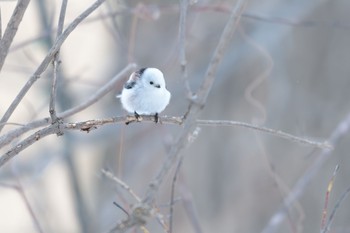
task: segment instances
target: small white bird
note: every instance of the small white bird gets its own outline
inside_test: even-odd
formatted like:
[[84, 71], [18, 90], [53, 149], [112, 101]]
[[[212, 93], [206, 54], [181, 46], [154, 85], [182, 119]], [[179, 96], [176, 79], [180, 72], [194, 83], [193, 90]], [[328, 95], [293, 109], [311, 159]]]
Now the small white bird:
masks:
[[168, 104], [170, 100], [171, 96], [170, 92], [166, 88], [166, 86], [163, 74], [159, 69], [155, 68], [144, 68], [132, 73], [129, 79], [125, 84], [121, 94], [117, 97], [121, 98], [121, 102], [124, 109], [130, 113], [134, 113], [136, 118], [140, 118], [139, 114], [150, 115], [155, 115], [155, 121], [158, 122], [158, 114], [164, 110]]

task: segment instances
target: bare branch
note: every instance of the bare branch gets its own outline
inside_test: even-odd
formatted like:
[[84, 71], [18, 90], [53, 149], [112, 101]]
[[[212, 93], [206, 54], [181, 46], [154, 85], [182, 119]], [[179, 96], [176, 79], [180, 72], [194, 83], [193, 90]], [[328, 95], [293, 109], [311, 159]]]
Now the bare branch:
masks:
[[6, 188], [10, 188], [13, 189], [18, 192], [21, 197], [23, 200], [30, 215], [38, 232], [41, 233], [45, 232], [43, 231], [38, 219], [25, 193], [22, 185], [19, 179], [17, 179], [17, 185], [11, 185], [3, 183], [0, 183], [0, 186], [2, 186]]
[[[291, 205], [301, 197], [306, 187], [320, 170], [325, 161], [330, 158], [332, 150], [328, 149], [323, 149], [319, 154], [314, 162], [305, 172], [299, 179], [294, 186], [291, 191], [288, 195], [283, 201], [283, 203], [278, 210], [274, 213], [265, 227], [261, 233], [269, 233], [276, 232], [278, 227], [282, 222], [285, 218], [287, 213], [287, 209], [289, 209]], [[347, 116], [343, 121], [341, 121], [332, 133], [328, 140], [331, 145], [335, 146], [339, 141], [342, 138], [349, 133], [350, 129], [350, 112]]]
[[[231, 121], [197, 120], [194, 122], [204, 126], [235, 126], [240, 127], [247, 128], [271, 134], [274, 136], [280, 137], [294, 142], [305, 144], [316, 147], [321, 148], [328, 149], [333, 148], [331, 144], [327, 142], [317, 142], [302, 138], [286, 133], [265, 127], [261, 127], [243, 122]], [[99, 126], [106, 125], [104, 124], [123, 123], [140, 122], [140, 120], [132, 115], [130, 116], [119, 116], [111, 118], [92, 120], [74, 123], [66, 123], [61, 127], [65, 130], [79, 130], [89, 132], [95, 129]], [[0, 146], [8, 145], [13, 139], [26, 132], [33, 129], [41, 126], [46, 125], [50, 122], [50, 118], [46, 118], [41, 120], [35, 121], [0, 137]], [[159, 116], [160, 121], [164, 124], [176, 124], [180, 125], [184, 124], [184, 117], [166, 116]], [[18, 144], [10, 150], [12, 155], [14, 152], [18, 153], [27, 147], [22, 148], [23, 141], [27, 140], [29, 139], [25, 139], [20, 143]], [[142, 122], [155, 122], [155, 116], [141, 115]], [[52, 130], [51, 133], [45, 134], [45, 136], [55, 133], [55, 130]], [[40, 139], [43, 137], [39, 135], [38, 138]], [[0, 159], [1, 162], [3, 159], [4, 161], [3, 156]], [[0, 161], [0, 167], [3, 165]]]
[[228, 44], [232, 36], [236, 29], [239, 22], [244, 9], [247, 3], [243, 0], [240, 0], [236, 5], [235, 9], [233, 10], [227, 23], [221, 36], [220, 40], [218, 44], [208, 67], [204, 81], [203, 81], [197, 94], [197, 100], [199, 104], [204, 105], [207, 99], [209, 93], [216, 78], [216, 72], [221, 61]]
[[341, 204], [348, 196], [350, 192], [350, 187], [347, 188], [347, 189], [341, 196], [337, 201], [335, 205], [333, 210], [332, 211], [328, 220], [327, 224], [322, 232], [323, 233], [325, 233], [329, 232], [331, 225], [333, 222], [335, 215]]
[[117, 183], [123, 188], [138, 202], [142, 201], [141, 200], [141, 199], [127, 184], [118, 178], [109, 171], [102, 169], [101, 171], [104, 176], [111, 180], [116, 182]]
[[51, 122], [51, 119], [49, 118], [45, 118], [43, 119], [34, 121], [25, 125], [22, 127], [12, 130], [5, 134], [1, 136], [0, 137], [0, 148], [1, 148], [7, 145], [13, 141], [15, 139], [19, 137], [25, 133], [36, 128], [38, 128], [47, 125]]
[[[95, 94], [91, 96], [88, 100], [77, 106], [57, 114], [58, 118], [65, 118], [73, 115], [85, 109], [96, 102], [114, 88], [117, 82], [123, 77], [129, 74], [137, 66], [134, 64], [129, 64], [119, 73], [113, 78], [109, 81], [103, 86], [98, 89]], [[22, 127], [11, 131], [1, 136], [0, 137], [0, 148], [10, 143], [11, 141], [29, 131], [39, 127], [47, 125], [52, 122], [50, 118], [45, 118], [43, 119], [34, 121], [25, 125]]]
[[324, 207], [322, 212], [321, 225], [321, 232], [323, 232], [325, 230], [326, 220], [328, 208], [328, 206], [330, 195], [332, 191], [336, 174], [339, 169], [339, 165], [337, 164], [332, 176], [328, 184], [328, 185], [326, 193]]
[[[57, 119], [55, 103], [56, 103], [57, 90], [58, 74], [58, 69], [60, 61], [59, 56], [59, 49], [55, 55], [54, 54], [53, 67], [53, 78], [51, 88], [50, 100], [49, 105], [49, 111], [52, 123], [56, 123]], [[62, 0], [62, 2], [59, 19], [57, 33], [57, 37], [58, 37], [62, 34], [65, 17], [66, 10], [67, 6], [67, 0]]]
[[[87, 9], [76, 18], [57, 39], [54, 44], [51, 48], [46, 56], [37, 69], [24, 86], [9, 107], [0, 121], [0, 124], [6, 122], [10, 117], [28, 91], [35, 82], [39, 79], [41, 75], [46, 69], [50, 63], [54, 56], [60, 48], [64, 42], [73, 30], [87, 17], [102, 4], [106, 0], [98, 0], [94, 3]], [[4, 125], [0, 125], [0, 132], [2, 129]]]
[[0, 7], [0, 41], [2, 38], [2, 23], [1, 10], [1, 5]]
[[247, 128], [273, 135], [274, 136], [298, 143], [309, 145], [319, 148], [324, 149], [331, 149], [334, 147], [330, 143], [326, 141], [324, 142], [320, 142], [314, 141], [304, 138], [292, 135], [279, 130], [275, 130], [270, 128], [259, 126], [256, 125], [243, 122], [231, 121], [219, 120], [221, 121], [209, 120], [197, 120], [198, 125], [209, 126], [235, 126]]
[[180, 9], [179, 30], [179, 57], [180, 63], [182, 70], [185, 87], [187, 91], [188, 95], [188, 97], [192, 97], [193, 93], [192, 93], [188, 79], [187, 69], [186, 48], [186, 29], [187, 29], [186, 25], [188, 6], [188, 0], [181, 0], [180, 3]]
[[17, 32], [20, 23], [21, 23], [22, 19], [30, 1], [31, 0], [18, 0], [17, 4], [11, 17], [5, 30], [3, 37], [0, 36], [1, 39], [0, 44], [0, 71], [2, 68], [8, 53], [10, 47]]
[[183, 161], [183, 157], [182, 156], [178, 162], [175, 172], [174, 176], [173, 177], [171, 191], [170, 203], [169, 218], [169, 233], [172, 233], [173, 231], [173, 215], [175, 199], [175, 187], [177, 179], [179, 175], [180, 169]]
[[37, 141], [47, 136], [57, 132], [57, 127], [49, 126], [45, 128], [40, 130], [18, 143], [7, 152], [0, 157], [0, 167], [4, 165], [5, 163], [11, 159], [16, 155]]

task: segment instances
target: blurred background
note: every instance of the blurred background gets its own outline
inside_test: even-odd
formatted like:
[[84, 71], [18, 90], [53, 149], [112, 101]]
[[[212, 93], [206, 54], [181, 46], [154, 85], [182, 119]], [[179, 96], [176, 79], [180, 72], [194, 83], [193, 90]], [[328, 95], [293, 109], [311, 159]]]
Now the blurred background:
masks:
[[[350, 1], [312, 1], [250, 0], [220, 65], [215, 83], [200, 119], [241, 121], [261, 125], [317, 141], [325, 141], [350, 110], [350, 65]], [[128, 211], [135, 200], [122, 188], [102, 175], [101, 169], [107, 169], [130, 186], [142, 198], [149, 183], [156, 174], [182, 127], [176, 125], [143, 123], [130, 125], [116, 124], [101, 127], [91, 132], [68, 131], [61, 137], [53, 135], [39, 141], [22, 152], [0, 169], [0, 232], [107, 232], [127, 216], [112, 203], [116, 202]], [[319, 156], [318, 149], [243, 128], [200, 126], [197, 138], [182, 153], [184, 159], [176, 185], [173, 232], [261, 232], [296, 182]], [[180, 61], [181, 44], [179, 38], [180, 1], [126, 1], [108, 0], [73, 31], [61, 48], [60, 81], [58, 87], [57, 112], [61, 112], [82, 103], [129, 63], [134, 62], [140, 67], [157, 67], [163, 71], [172, 99], [163, 114], [170, 116], [182, 116], [186, 111], [189, 103]], [[31, 0], [0, 75], [0, 117], [4, 114], [10, 104], [45, 56], [55, 40], [61, 0]], [[276, 232], [319, 232], [328, 183], [337, 164], [340, 165], [329, 200], [328, 212], [332, 211], [336, 202], [350, 185], [349, 136], [345, 136], [336, 146], [331, 156], [313, 178], [298, 202], [288, 210], [288, 216]], [[201, 83], [220, 36], [236, 1], [222, 1], [189, 0], [186, 24], [186, 67], [190, 87], [195, 92]], [[10, 119], [11, 123], [25, 124], [49, 116], [48, 109], [52, 71], [51, 66], [29, 91]], [[116, 96], [121, 90], [125, 77], [113, 91], [88, 108], [63, 121], [71, 122], [125, 115]], [[337, 211], [331, 232], [341, 233], [350, 232], [350, 199], [346, 199]], [[156, 199], [159, 210], [165, 217], [169, 216], [170, 193], [174, 174], [172, 169], [163, 183]], [[65, 23], [66, 26], [94, 2], [90, 0], [68, 1]], [[16, 1], [0, 1], [3, 32], [16, 5]], [[151, 220], [146, 227], [151, 232], [165, 232], [156, 220]], [[19, 141], [35, 131], [29, 132], [1, 149], [2, 155]], [[5, 125], [2, 135], [18, 127], [18, 125]], [[142, 232], [138, 227], [129, 232]]]

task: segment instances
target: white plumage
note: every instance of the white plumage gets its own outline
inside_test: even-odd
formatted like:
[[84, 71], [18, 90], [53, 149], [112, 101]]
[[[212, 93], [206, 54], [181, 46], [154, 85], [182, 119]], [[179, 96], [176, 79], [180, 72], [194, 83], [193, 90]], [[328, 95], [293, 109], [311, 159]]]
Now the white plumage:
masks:
[[132, 73], [129, 79], [125, 84], [121, 94], [117, 97], [121, 98], [121, 102], [124, 109], [130, 113], [134, 113], [136, 115], [140, 114], [149, 115], [157, 115], [165, 109], [168, 104], [170, 100], [171, 96], [170, 92], [166, 88], [166, 86], [163, 74], [159, 69], [155, 68], [144, 68]]

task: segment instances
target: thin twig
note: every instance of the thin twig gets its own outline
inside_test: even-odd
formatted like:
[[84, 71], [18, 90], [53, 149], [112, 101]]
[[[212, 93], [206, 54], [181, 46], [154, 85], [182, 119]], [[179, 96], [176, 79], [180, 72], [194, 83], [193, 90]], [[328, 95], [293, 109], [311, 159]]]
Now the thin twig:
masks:
[[224, 121], [206, 120], [197, 120], [198, 125], [213, 126], [236, 126], [251, 129], [269, 134], [270, 134], [277, 137], [286, 139], [293, 142], [309, 145], [311, 145], [318, 148], [327, 149], [333, 149], [332, 144], [326, 141], [327, 142], [320, 142], [314, 141], [304, 138], [292, 135], [279, 130], [275, 130], [270, 128], [265, 127], [247, 123], [243, 122], [232, 121], [228, 121], [222, 120]]
[[[54, 56], [53, 61], [53, 78], [51, 88], [50, 100], [49, 105], [49, 111], [52, 123], [56, 123], [58, 119], [57, 119], [55, 103], [56, 103], [57, 90], [57, 86], [58, 78], [59, 78], [58, 71], [60, 60], [59, 56], [60, 50], [59, 48], [57, 52]], [[62, 34], [65, 17], [67, 6], [67, 0], [62, 0], [61, 8], [60, 13], [58, 24], [57, 34], [57, 38]]]
[[18, 185], [11, 185], [3, 183], [0, 183], [0, 186], [13, 189], [17, 191], [23, 200], [30, 215], [38, 232], [41, 233], [43, 233], [44, 232], [34, 211], [25, 193], [22, 185], [19, 180], [18, 178], [17, 181]]
[[186, 49], [186, 32], [187, 26], [186, 28], [187, 23], [186, 22], [187, 18], [188, 6], [188, 0], [181, 0], [180, 3], [180, 9], [179, 30], [179, 55], [180, 65], [181, 65], [184, 82], [188, 97], [191, 98], [193, 94], [188, 80], [187, 68]]
[[195, 233], [201, 233], [203, 232], [202, 227], [199, 221], [198, 213], [196, 208], [195, 205], [192, 194], [188, 190], [188, 189], [184, 183], [185, 182], [181, 182], [179, 186], [179, 191], [184, 208], [193, 226], [194, 230]]
[[182, 156], [178, 162], [173, 178], [171, 190], [170, 204], [169, 217], [169, 233], [172, 233], [173, 231], [173, 215], [175, 199], [175, 187], [176, 183], [179, 173], [183, 160], [184, 156], [183, 158]]
[[206, 77], [202, 83], [198, 92], [197, 96], [199, 104], [204, 105], [206, 101], [213, 84], [216, 78], [216, 73], [219, 65], [225, 52], [229, 42], [233, 35], [241, 18], [241, 16], [246, 5], [247, 4], [245, 0], [241, 0], [237, 2], [237, 4], [232, 12], [228, 21], [221, 36], [218, 44], [211, 59], [210, 63], [206, 72]]
[[2, 23], [1, 10], [1, 5], [0, 7], [0, 41], [2, 38]]
[[[299, 179], [294, 186], [288, 195], [283, 201], [283, 203], [278, 210], [274, 213], [265, 227], [261, 233], [272, 233], [277, 231], [277, 228], [282, 222], [285, 219], [287, 212], [286, 210], [296, 201], [301, 197], [305, 189], [318, 172], [321, 170], [322, 166], [326, 160], [330, 158], [332, 150], [324, 148], [319, 154], [314, 162], [305, 172]], [[342, 138], [349, 133], [350, 129], [350, 111], [345, 119], [339, 123], [330, 136], [328, 141], [331, 145], [335, 146], [339, 141]]]
[[[76, 18], [57, 39], [52, 47], [37, 69], [24, 86], [20, 91], [11, 104], [0, 121], [0, 124], [4, 123], [8, 120], [23, 98], [35, 82], [39, 79], [41, 75], [46, 69], [50, 63], [54, 56], [60, 48], [64, 42], [73, 30], [87, 17], [102, 4], [106, 0], [98, 0], [94, 3]], [[4, 125], [0, 125], [0, 132], [2, 129]]]
[[6, 28], [3, 36], [0, 41], [0, 70], [2, 70], [3, 65], [7, 56], [9, 49], [17, 32], [20, 23], [21, 23], [22, 19], [30, 1], [31, 0], [19, 0], [15, 8]]
[[330, 180], [328, 184], [328, 185], [326, 193], [324, 207], [322, 212], [321, 225], [321, 232], [323, 232], [325, 230], [326, 220], [328, 208], [328, 206], [330, 195], [332, 191], [335, 178], [336, 175], [339, 168], [339, 165], [336, 165], [336, 167]]
[[335, 215], [341, 204], [348, 196], [350, 192], [350, 187], [347, 188], [347, 189], [341, 196], [336, 203], [333, 210], [332, 211], [328, 220], [327, 224], [322, 232], [322, 233], [326, 233], [329, 232], [331, 225], [333, 222]]
[[116, 202], [113, 202], [113, 204], [119, 208], [121, 210], [128, 216], [129, 216], [129, 213], [120, 205]]
[[117, 183], [123, 188], [138, 202], [142, 201], [141, 200], [141, 199], [127, 184], [118, 178], [113, 174], [111, 172], [104, 169], [101, 170], [101, 171], [104, 176], [111, 180], [116, 182]]

